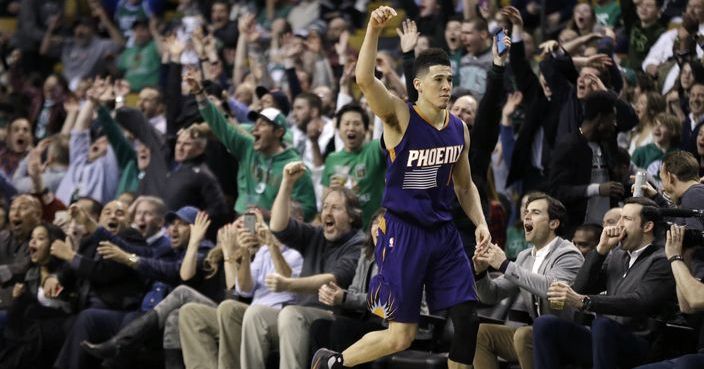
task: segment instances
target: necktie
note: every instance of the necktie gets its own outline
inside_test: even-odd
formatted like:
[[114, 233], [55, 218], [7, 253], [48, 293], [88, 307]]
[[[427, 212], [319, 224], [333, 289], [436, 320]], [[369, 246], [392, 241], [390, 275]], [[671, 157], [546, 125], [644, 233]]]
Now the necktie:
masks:
[[630, 258], [631, 260], [630, 254], [626, 253], [625, 252], [624, 263], [624, 270], [623, 277], [621, 278], [625, 278], [627, 275], [630, 268]]

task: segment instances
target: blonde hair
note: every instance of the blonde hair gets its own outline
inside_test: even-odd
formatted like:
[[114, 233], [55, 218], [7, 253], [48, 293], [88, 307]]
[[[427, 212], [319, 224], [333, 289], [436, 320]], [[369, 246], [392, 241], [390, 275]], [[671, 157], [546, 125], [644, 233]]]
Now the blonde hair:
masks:
[[203, 269], [206, 273], [206, 279], [211, 278], [216, 275], [219, 269], [220, 265], [223, 261], [224, 257], [221, 245], [218, 243], [215, 247], [208, 252], [204, 260], [203, 265]]

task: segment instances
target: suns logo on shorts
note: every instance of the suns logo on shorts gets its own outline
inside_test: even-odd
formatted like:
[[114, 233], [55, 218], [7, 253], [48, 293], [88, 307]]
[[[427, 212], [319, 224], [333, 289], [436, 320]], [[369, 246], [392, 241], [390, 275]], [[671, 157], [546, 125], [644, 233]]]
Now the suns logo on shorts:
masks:
[[368, 301], [368, 308], [373, 314], [378, 316], [386, 320], [394, 320], [395, 314], [397, 310], [395, 305], [395, 301], [392, 296], [388, 296], [385, 302], [382, 303], [380, 298], [381, 292], [381, 285], [379, 285]]

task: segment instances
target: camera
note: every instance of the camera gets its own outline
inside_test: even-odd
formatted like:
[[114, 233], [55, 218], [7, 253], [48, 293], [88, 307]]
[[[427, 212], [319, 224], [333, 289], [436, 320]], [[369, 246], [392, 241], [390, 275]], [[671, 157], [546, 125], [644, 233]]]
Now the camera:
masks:
[[[664, 208], [644, 207], [642, 212], [643, 216], [656, 219], [658, 223], [665, 225], [668, 230], [669, 226], [676, 223], [671, 220], [671, 218], [688, 218], [697, 217], [704, 221], [704, 210], [698, 209], [665, 208]], [[690, 229], [685, 229], [683, 240], [683, 248], [687, 248], [699, 246], [704, 246], [704, 231], [702, 230], [688, 228]]]

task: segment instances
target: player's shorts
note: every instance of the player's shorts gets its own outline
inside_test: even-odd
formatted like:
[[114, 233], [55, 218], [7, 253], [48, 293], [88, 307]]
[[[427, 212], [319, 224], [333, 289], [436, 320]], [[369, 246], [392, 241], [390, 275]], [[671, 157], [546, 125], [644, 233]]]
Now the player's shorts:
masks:
[[390, 321], [406, 323], [417, 323], [419, 319], [421, 301], [424, 285], [428, 307], [431, 313], [446, 309], [464, 302], [477, 300], [473, 273], [458, 232], [452, 222], [430, 229], [411, 224], [395, 216], [387, 211], [385, 215], [379, 218], [378, 240], [375, 252], [379, 272], [371, 281], [368, 296], [369, 309], [372, 313]]

